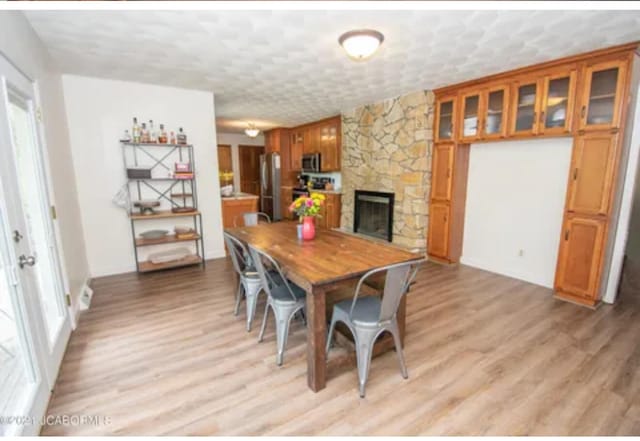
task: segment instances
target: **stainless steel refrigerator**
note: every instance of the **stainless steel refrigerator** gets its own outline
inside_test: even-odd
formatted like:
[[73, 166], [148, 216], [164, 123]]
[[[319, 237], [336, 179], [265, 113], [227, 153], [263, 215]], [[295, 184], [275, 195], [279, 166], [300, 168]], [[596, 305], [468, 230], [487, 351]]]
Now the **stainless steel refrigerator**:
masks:
[[272, 220], [281, 220], [281, 212], [280, 187], [281, 183], [280, 178], [281, 165], [279, 153], [267, 153], [260, 156], [260, 193], [261, 211], [269, 215]]

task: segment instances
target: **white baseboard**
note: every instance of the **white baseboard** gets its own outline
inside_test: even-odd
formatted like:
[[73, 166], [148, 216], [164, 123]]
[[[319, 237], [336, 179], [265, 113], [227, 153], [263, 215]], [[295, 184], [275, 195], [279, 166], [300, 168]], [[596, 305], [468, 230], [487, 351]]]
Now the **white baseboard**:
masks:
[[79, 291], [71, 300], [72, 304], [70, 308], [72, 328], [75, 330], [77, 327], [79, 316], [81, 311], [88, 309], [94, 291], [90, 288], [91, 278], [86, 278]]
[[473, 259], [466, 258], [463, 256], [460, 261], [463, 264], [472, 267], [513, 278], [537, 285], [542, 286], [546, 288], [553, 289], [552, 284], [545, 283], [538, 278], [528, 273], [501, 268], [500, 270], [491, 267], [481, 262], [476, 261]]

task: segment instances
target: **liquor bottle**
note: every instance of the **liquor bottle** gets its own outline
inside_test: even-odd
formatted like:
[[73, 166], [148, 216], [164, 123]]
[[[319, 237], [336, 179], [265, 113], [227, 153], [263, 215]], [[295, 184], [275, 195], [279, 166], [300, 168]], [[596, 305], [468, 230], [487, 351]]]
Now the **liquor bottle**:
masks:
[[167, 137], [167, 133], [164, 128], [164, 124], [160, 124], [160, 130], [158, 138], [158, 142], [162, 144], [166, 144], [168, 142]]
[[135, 143], [140, 143], [140, 139], [141, 135], [140, 131], [140, 127], [138, 124], [137, 119], [135, 116], [133, 119], [132, 134], [134, 144]]
[[150, 138], [148, 129], [147, 128], [145, 123], [142, 123], [141, 132], [141, 143], [149, 143]]
[[149, 120], [149, 142], [152, 143], [157, 143], [157, 139], [158, 137], [154, 127], [153, 120]]
[[182, 127], [180, 127], [177, 136], [177, 144], [182, 145], [186, 145], [187, 143], [187, 136]]
[[170, 134], [170, 139], [169, 143], [175, 145], [176, 143], [176, 139], [175, 135], [173, 131], [171, 131]]

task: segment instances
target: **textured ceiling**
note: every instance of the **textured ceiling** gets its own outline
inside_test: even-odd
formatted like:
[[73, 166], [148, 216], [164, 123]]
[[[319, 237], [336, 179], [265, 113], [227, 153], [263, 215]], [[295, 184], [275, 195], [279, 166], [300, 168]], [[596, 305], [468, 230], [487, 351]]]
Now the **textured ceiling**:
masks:
[[[33, 11], [25, 13], [63, 72], [209, 90], [215, 93], [219, 130], [240, 131], [247, 121], [256, 121], [261, 129], [277, 125], [291, 126], [333, 115], [355, 107], [421, 89], [430, 89], [518, 67], [640, 39], [640, 11], [184, 11]], [[367, 62], [355, 62], [349, 59], [337, 43], [340, 33], [356, 28], [375, 28], [386, 36], [378, 53]]]

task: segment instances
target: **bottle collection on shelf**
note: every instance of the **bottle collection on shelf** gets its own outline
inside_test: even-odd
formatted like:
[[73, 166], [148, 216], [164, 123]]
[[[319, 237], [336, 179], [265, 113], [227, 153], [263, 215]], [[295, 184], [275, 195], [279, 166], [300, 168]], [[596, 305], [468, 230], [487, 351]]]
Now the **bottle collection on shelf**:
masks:
[[163, 124], [159, 124], [159, 130], [155, 130], [153, 120], [149, 120], [149, 124], [143, 123], [139, 124], [136, 117], [134, 117], [131, 133], [129, 130], [125, 130], [123, 137], [120, 141], [125, 142], [131, 142], [135, 144], [159, 144], [182, 145], [187, 145], [187, 136], [182, 127], [180, 127], [177, 134], [172, 131], [168, 134]]

